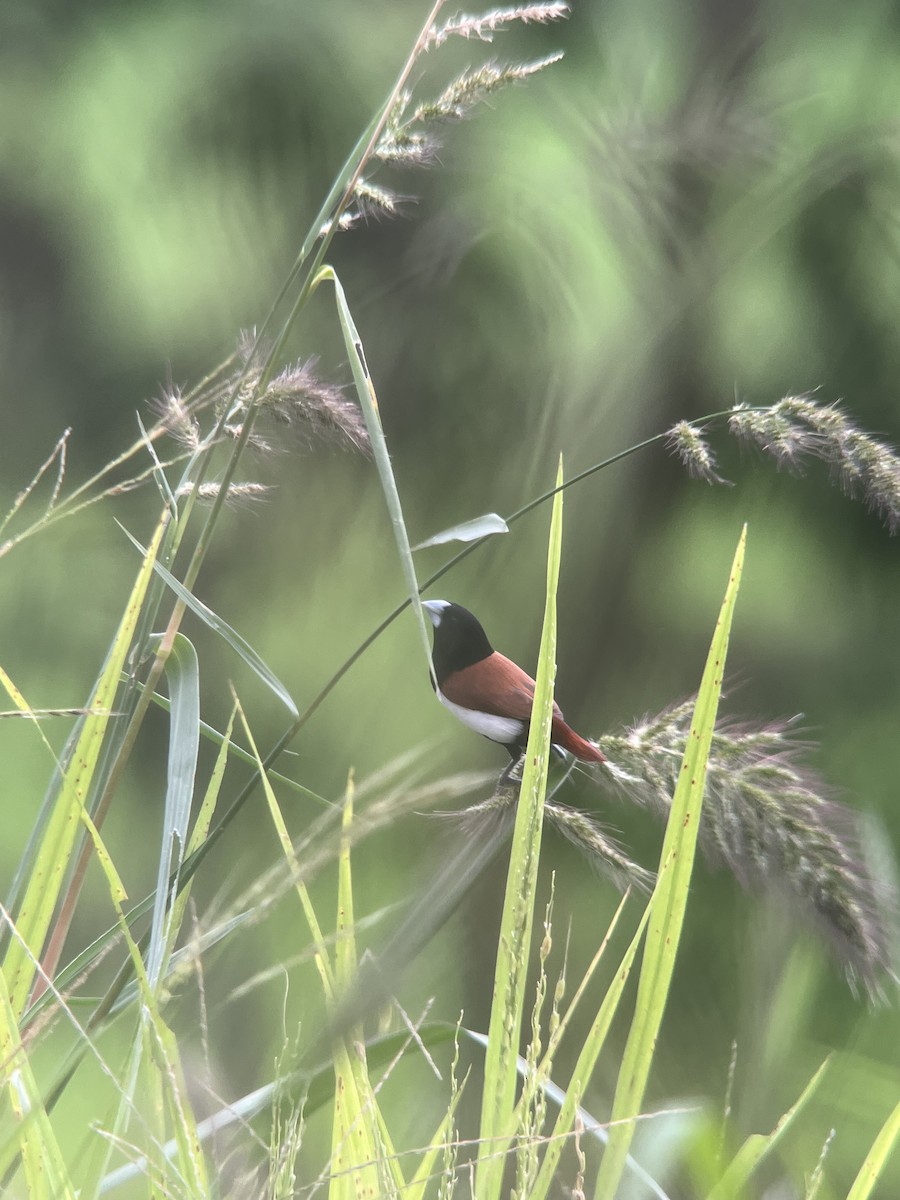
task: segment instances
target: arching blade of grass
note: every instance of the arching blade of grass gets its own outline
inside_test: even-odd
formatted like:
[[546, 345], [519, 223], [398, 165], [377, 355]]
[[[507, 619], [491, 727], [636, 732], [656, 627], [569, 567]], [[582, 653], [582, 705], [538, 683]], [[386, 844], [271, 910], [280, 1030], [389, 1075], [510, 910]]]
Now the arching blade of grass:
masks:
[[690, 733], [668, 821], [660, 859], [660, 878], [651, 900], [651, 914], [636, 1003], [636, 1010], [621, 1064], [611, 1117], [615, 1123], [599, 1171], [595, 1195], [600, 1200], [613, 1200], [617, 1192], [651, 1068], [656, 1041], [665, 1008], [686, 905], [699, 827], [707, 763], [717, 714], [732, 618], [743, 566], [746, 537], [746, 526], [739, 540], [723, 602], [697, 698]]
[[170, 902], [177, 892], [178, 871], [185, 854], [199, 747], [200, 698], [199, 693], [199, 664], [195, 648], [184, 634], [177, 633], [165, 666], [170, 695], [170, 732], [166, 794], [155, 898], [147, 960], [150, 985], [155, 989], [164, 972], [167, 949], [172, 943], [171, 918], [173, 914]]
[[431, 671], [431, 647], [419, 594], [419, 586], [401, 503], [380, 418], [375, 390], [367, 367], [363, 346], [348, 306], [341, 283], [332, 267], [324, 266], [318, 274], [316, 282], [330, 280], [334, 285], [340, 324], [352, 370], [355, 386], [368, 431], [374, 459], [385, 498], [409, 595], [429, 669]]
[[[518, 1055], [533, 918], [550, 747], [556, 644], [556, 600], [562, 540], [562, 493], [554, 497], [549, 542], [545, 610], [532, 713], [513, 838], [499, 938], [485, 1068], [477, 1176], [477, 1195], [484, 1200], [501, 1196], [505, 1156], [503, 1152], [514, 1108]], [[562, 481], [561, 461], [556, 484]]]
[[34, 865], [15, 921], [21, 940], [11, 939], [3, 964], [13, 1010], [18, 1020], [24, 1011], [35, 973], [34, 958], [39, 958], [76, 840], [84, 804], [98, 761], [121, 673], [153, 571], [156, 554], [168, 520], [164, 513], [146, 553], [102, 673], [87, 707], [91, 712], [85, 719], [73, 753], [66, 764], [59, 792], [36, 855]]
[[[201, 736], [221, 747], [226, 742], [229, 756], [255, 768], [256, 762], [253, 755], [228, 739], [221, 731], [201, 720], [199, 726]], [[334, 803], [290, 777], [269, 768], [268, 772], [269, 778], [287, 787], [301, 795], [316, 802], [324, 808], [333, 807]], [[169, 711], [170, 705], [168, 698], [155, 692], [153, 696], [153, 703], [164, 711]], [[192, 845], [190, 853], [199, 847]]]
[[889, 1116], [876, 1138], [847, 1196], [847, 1200], [866, 1200], [873, 1195], [875, 1188], [888, 1161], [900, 1140], [900, 1103], [898, 1103]]
[[[282, 702], [291, 714], [296, 717], [298, 710], [286, 687], [244, 638], [226, 622], [201, 601], [170, 572], [161, 563], [156, 562], [153, 567], [179, 599], [207, 625], [225, 641]], [[139, 551], [144, 552], [139, 542], [123, 527], [123, 531]]]

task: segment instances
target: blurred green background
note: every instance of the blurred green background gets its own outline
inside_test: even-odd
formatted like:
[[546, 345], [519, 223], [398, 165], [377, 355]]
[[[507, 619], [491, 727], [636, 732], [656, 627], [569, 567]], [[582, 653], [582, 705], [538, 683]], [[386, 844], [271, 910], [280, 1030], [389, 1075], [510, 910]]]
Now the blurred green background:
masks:
[[[582, 2], [565, 23], [450, 47], [427, 60], [413, 80], [429, 96], [466, 63], [566, 52], [563, 61], [450, 129], [434, 169], [378, 177], [408, 197], [401, 220], [374, 222], [338, 237], [331, 255], [363, 338], [413, 539], [491, 509], [507, 515], [550, 485], [560, 451], [570, 475], [684, 418], [815, 388], [822, 403], [841, 399], [865, 429], [900, 439], [900, 12], [894, 4]], [[4, 512], [69, 425], [68, 485], [79, 483], [132, 441], [165, 383], [194, 383], [264, 316], [335, 173], [393, 82], [427, 10], [423, 3], [14, 3], [0, 18], [0, 500]], [[576, 728], [594, 735], [661, 708], [696, 688], [741, 523], [749, 522], [748, 558], [730, 655], [730, 712], [767, 719], [803, 713], [819, 768], [836, 794], [879, 817], [892, 847], [899, 846], [900, 614], [897, 542], [816, 465], [798, 479], [718, 434], [711, 435], [730, 489], [694, 481], [658, 446], [601, 473], [566, 495], [557, 695]], [[842, 1052], [817, 1109], [797, 1137], [795, 1178], [837, 1124], [829, 1164], [847, 1182], [900, 1089], [900, 1022], [893, 1008], [870, 1012], [852, 996], [814, 933], [789, 926], [783, 909], [700, 867], [650, 1101], [663, 1105], [699, 1096], [721, 1105], [733, 1038], [739, 1040], [734, 1109], [740, 1131], [770, 1128], [830, 1046]], [[383, 501], [371, 463], [295, 442], [241, 469], [275, 488], [264, 504], [228, 512], [196, 592], [248, 638], [303, 705], [404, 592]], [[34, 706], [84, 702], [138, 563], [114, 516], [146, 543], [159, 503], [147, 490], [101, 506], [18, 547], [0, 565], [0, 661]], [[349, 767], [362, 779], [407, 750], [429, 743], [427, 775], [502, 765], [503, 753], [454, 724], [432, 699], [411, 618], [405, 616], [354, 668], [305, 730], [286, 769], [326, 796], [339, 798]], [[231, 1003], [230, 989], [276, 959], [298, 912], [287, 900], [250, 936], [235, 939], [212, 962], [214, 1063], [220, 1094], [236, 1095], [266, 1080], [281, 1036], [282, 977]], [[476, 611], [499, 648], [529, 666], [540, 634], [548, 511], [543, 508], [479, 550], [436, 589]], [[502, 872], [484, 878], [413, 970], [402, 997], [411, 1010], [432, 994], [440, 1016], [485, 1027]], [[164, 783], [166, 726], [161, 714], [105, 833], [133, 898], [152, 886]], [[357, 852], [361, 913], [412, 895], [444, 853], [446, 825], [409, 815]], [[18, 722], [0, 722], [0, 783], [5, 800], [0, 879], [10, 878], [47, 782], [47, 753]], [[570, 920], [572, 977], [587, 962], [618, 898], [551, 834], [544, 867], [555, 870], [558, 945]], [[185, 628], [201, 650], [204, 719], [221, 726], [235, 680], [263, 747], [283, 729], [287, 715], [193, 619]], [[258, 795], [221, 845], [197, 901], [232, 895], [280, 855]], [[350, 383], [331, 298], [322, 290], [292, 337], [291, 357], [318, 356], [320, 375]], [[601, 808], [644, 864], [653, 865], [661, 833], [652, 821], [584, 788], [572, 801]], [[110, 922], [97, 878], [71, 936], [81, 946]], [[606, 1111], [614, 1054], [595, 1082], [595, 1110]], [[285, 796], [296, 835], [318, 810]], [[433, 548], [421, 554], [422, 575], [446, 557]]]

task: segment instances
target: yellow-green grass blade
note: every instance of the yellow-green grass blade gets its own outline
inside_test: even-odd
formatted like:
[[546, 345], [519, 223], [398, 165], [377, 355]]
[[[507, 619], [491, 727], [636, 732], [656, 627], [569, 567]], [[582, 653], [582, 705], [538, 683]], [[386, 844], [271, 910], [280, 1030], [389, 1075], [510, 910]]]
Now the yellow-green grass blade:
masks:
[[695, 706], [690, 735], [685, 751], [661, 852], [660, 879], [651, 897], [650, 918], [634, 1016], [621, 1063], [611, 1117], [614, 1124], [601, 1165], [595, 1193], [598, 1200], [615, 1200], [653, 1060], [657, 1036], [662, 1021], [686, 906], [700, 820], [706, 769], [718, 707], [732, 619], [743, 566], [746, 538], [746, 526], [739, 540]]
[[747, 1138], [725, 1170], [719, 1183], [709, 1192], [707, 1200], [737, 1200], [746, 1194], [746, 1188], [752, 1174], [758, 1166], [775, 1148], [793, 1122], [817, 1089], [831, 1060], [827, 1057], [817, 1070], [794, 1105], [780, 1118], [772, 1132], [768, 1135], [754, 1134]]
[[[18, 688], [5, 670], [0, 665], [0, 683], [16, 707], [17, 712], [31, 720], [44, 745], [54, 762], [59, 765], [55, 754], [41, 727], [40, 721], [41, 713], [35, 711]], [[83, 710], [78, 710], [77, 715], [86, 715]]]
[[331, 267], [323, 265], [314, 282], [330, 280], [334, 285], [340, 325], [350, 361], [355, 387], [370, 439], [373, 455], [389, 514], [410, 600], [427, 662], [431, 670], [431, 651], [424, 613], [422, 609], [416, 572], [401, 503], [381, 422], [375, 390], [367, 366], [362, 342], [354, 322], [339, 278]]
[[0, 1162], [0, 1178], [5, 1177], [18, 1156], [21, 1162], [28, 1200], [74, 1200], [75, 1194], [63, 1157], [36, 1083], [26, 1049], [21, 1040], [5, 976], [0, 971], [0, 1089], [6, 1096], [6, 1107], [16, 1124], [15, 1136], [4, 1146]]
[[[248, 1094], [230, 1102], [224, 1107], [198, 1123], [198, 1133], [202, 1141], [207, 1141], [226, 1130], [243, 1125], [271, 1105], [274, 1099], [287, 1087], [294, 1087], [305, 1094], [304, 1113], [308, 1115], [334, 1100], [334, 1067], [330, 1062], [319, 1066], [310, 1072], [296, 1072], [287, 1078], [268, 1083]], [[367, 1058], [372, 1066], [386, 1067], [396, 1060], [409, 1038], [408, 1032], [404, 1031], [380, 1036], [366, 1041]], [[139, 1158], [114, 1170], [104, 1177], [98, 1189], [100, 1194], [109, 1194], [126, 1183], [143, 1176], [148, 1164], [147, 1158]], [[429, 1050], [438, 1048], [453, 1040], [457, 1027], [447, 1023], [433, 1022], [421, 1026], [418, 1031], [421, 1041]], [[171, 1158], [177, 1153], [177, 1143], [171, 1140], [159, 1148], [162, 1157]]]
[[351, 830], [353, 818], [354, 790], [352, 774], [347, 782], [342, 820], [340, 849], [338, 863], [338, 895], [335, 956], [335, 977], [338, 990], [343, 995], [349, 989], [357, 969], [351, 862]]
[[[354, 1052], [343, 1039], [338, 1039], [333, 1048], [335, 1079], [335, 1114], [333, 1130], [332, 1177], [329, 1196], [379, 1195], [375, 1137], [371, 1136], [372, 1104], [363, 1109], [355, 1066], [358, 1061]], [[331, 1017], [336, 1010], [338, 987], [334, 969], [328, 955], [325, 938], [313, 906], [276, 796], [264, 768], [253, 736], [240, 704], [235, 698], [244, 733], [254, 755], [271, 816], [282, 850], [296, 880], [295, 886], [313, 940], [315, 964], [320, 977], [328, 1013]]]
[[559, 1160], [574, 1131], [578, 1111], [625, 989], [641, 941], [650, 917], [652, 898], [648, 902], [635, 933], [623, 957], [582, 1045], [551, 1134], [548, 1139], [545, 1154], [530, 1194], [530, 1200], [541, 1200], [548, 1195], [555, 1180]]
[[404, 1200], [426, 1200], [427, 1186], [433, 1177], [438, 1156], [444, 1153], [453, 1134], [455, 1114], [464, 1089], [465, 1079], [453, 1096], [448, 1109], [428, 1143], [428, 1149], [423, 1153], [413, 1176], [402, 1195]]
[[3, 964], [14, 1012], [18, 1020], [25, 1010], [35, 971], [34, 959], [39, 958], [73, 850], [86, 799], [97, 765], [121, 673], [152, 574], [155, 558], [168, 518], [164, 513], [140, 569], [105, 665], [88, 705], [91, 712], [85, 719], [72, 754], [66, 765], [58, 795], [44, 832], [15, 922], [20, 938], [10, 942]]
[[99, 1141], [82, 1191], [82, 1195], [95, 1195], [107, 1167], [115, 1141], [122, 1136], [134, 1108], [134, 1097], [139, 1077], [143, 1071], [143, 1095], [151, 1097], [150, 1110], [160, 1123], [159, 1145], [165, 1136], [162, 1117], [165, 1110], [174, 1129], [178, 1153], [176, 1159], [182, 1178], [188, 1181], [194, 1195], [205, 1196], [209, 1193], [206, 1172], [197, 1125], [190, 1103], [176, 1039], [163, 1018], [138, 945], [131, 934], [126, 915], [114, 895], [113, 900], [119, 927], [128, 949], [141, 1002], [140, 1027], [132, 1046], [127, 1076], [109, 1138]]
[[900, 1102], [892, 1111], [878, 1134], [847, 1196], [847, 1200], [866, 1200], [874, 1194], [874, 1190], [888, 1161], [900, 1140]]
[[[500, 1197], [503, 1178], [505, 1137], [508, 1133], [515, 1100], [518, 1046], [521, 1028], [533, 918], [550, 745], [556, 646], [556, 596], [560, 564], [562, 529], [562, 492], [554, 497], [549, 542], [545, 610], [532, 713], [512, 844], [498, 948], [486, 1057], [477, 1172], [477, 1195], [484, 1200]], [[561, 461], [556, 485], [562, 482]]]
[[[380, 1192], [401, 1191], [405, 1185], [399, 1158], [371, 1085], [361, 1027], [348, 1030], [347, 1037], [357, 1051], [348, 1058], [354, 1075], [353, 1086], [342, 1098], [336, 1086], [332, 1153], [339, 1158], [345, 1154], [347, 1134], [358, 1125], [368, 1123], [371, 1140], [378, 1148], [376, 1160], [381, 1177]], [[356, 944], [351, 862], [351, 834], [354, 806], [354, 786], [352, 775], [348, 780], [342, 817], [341, 839], [338, 863], [338, 899], [336, 921], [335, 976], [337, 991], [341, 997], [348, 994], [356, 977], [358, 966]], [[355, 1113], [351, 1111], [356, 1097], [362, 1106]], [[344, 1066], [339, 1067], [336, 1058], [336, 1078]], [[346, 1048], [347, 1042], [342, 1037], [342, 1045]]]
[[[334, 803], [295, 780], [269, 767], [268, 774], [269, 778], [316, 802], [326, 808], [337, 807]], [[219, 746], [223, 744], [224, 734], [201, 719], [199, 726], [201, 736]], [[256, 761], [251, 753], [232, 742], [228, 746], [228, 754], [249, 766], [256, 767]], [[154, 692], [152, 699], [156, 706], [167, 712], [171, 709], [169, 699], [159, 693]], [[198, 845], [191, 850], [198, 849]]]

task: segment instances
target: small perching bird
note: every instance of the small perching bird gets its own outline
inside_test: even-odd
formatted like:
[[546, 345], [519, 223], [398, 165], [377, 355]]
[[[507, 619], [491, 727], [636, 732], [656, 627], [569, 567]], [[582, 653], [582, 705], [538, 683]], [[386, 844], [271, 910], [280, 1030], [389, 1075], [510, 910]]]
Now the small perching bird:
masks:
[[[535, 681], [515, 663], [493, 649], [481, 625], [472, 613], [460, 605], [444, 600], [431, 600], [422, 603], [434, 627], [432, 659], [438, 698], [460, 721], [481, 735], [506, 747], [512, 759], [517, 760], [526, 748], [535, 690]], [[551, 743], [583, 762], [606, 763], [605, 757], [596, 745], [577, 734], [565, 721], [558, 705], [554, 701], [551, 734]]]

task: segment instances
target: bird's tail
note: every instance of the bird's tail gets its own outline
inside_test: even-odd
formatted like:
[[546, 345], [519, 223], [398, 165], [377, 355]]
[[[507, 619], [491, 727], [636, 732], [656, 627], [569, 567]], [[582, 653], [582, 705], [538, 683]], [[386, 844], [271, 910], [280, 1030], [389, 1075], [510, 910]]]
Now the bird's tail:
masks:
[[554, 722], [551, 734], [552, 741], [573, 755], [581, 761], [603, 763], [608, 761], [605, 756], [595, 744], [583, 738], [563, 722]]

